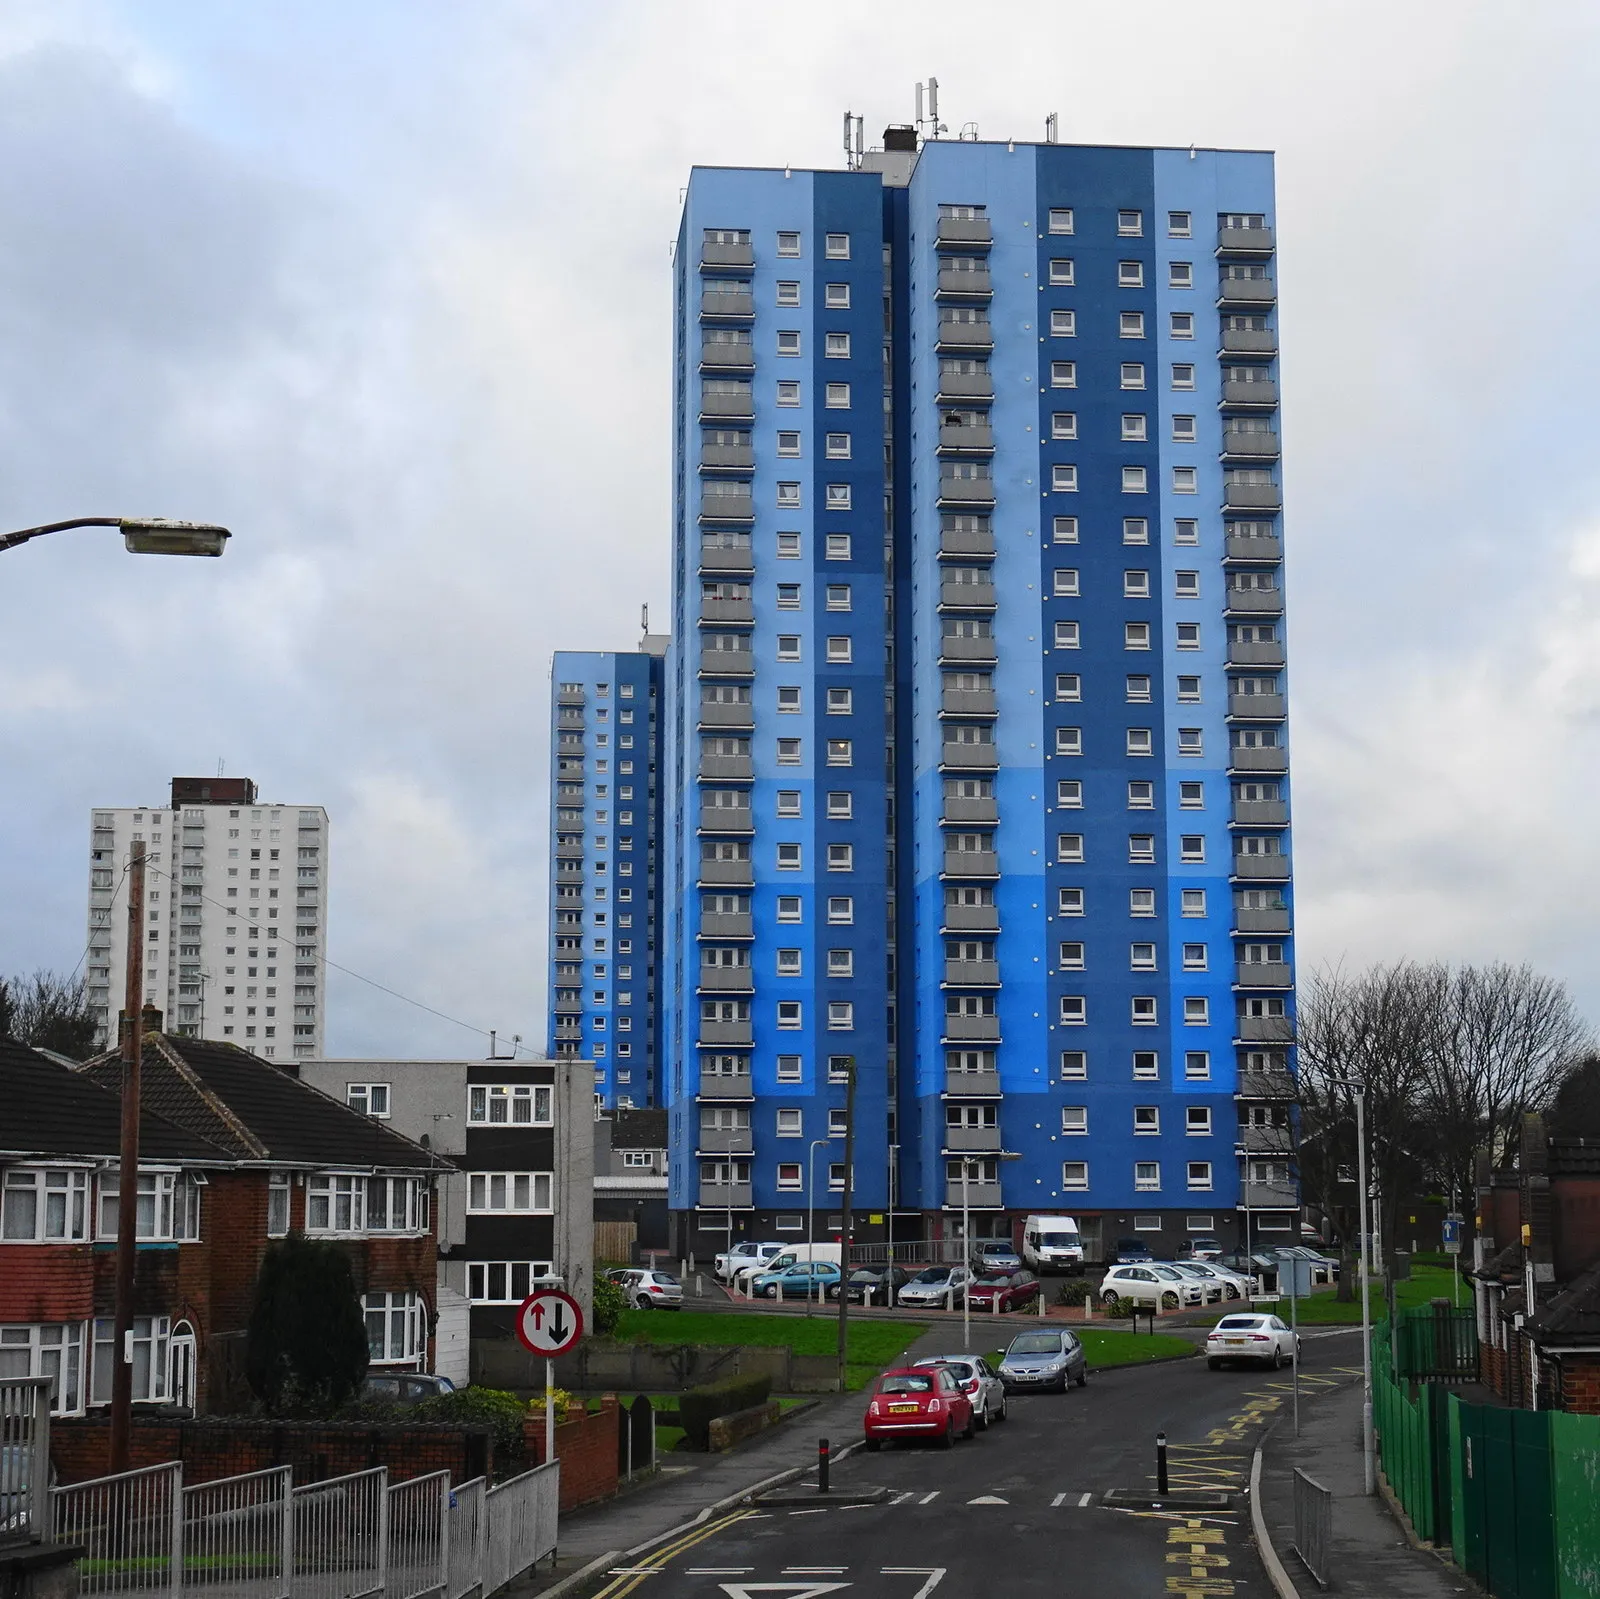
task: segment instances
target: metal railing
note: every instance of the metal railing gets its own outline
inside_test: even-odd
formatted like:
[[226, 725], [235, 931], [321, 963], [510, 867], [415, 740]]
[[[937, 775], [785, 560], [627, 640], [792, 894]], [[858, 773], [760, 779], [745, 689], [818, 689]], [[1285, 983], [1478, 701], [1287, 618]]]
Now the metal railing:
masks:
[[478, 1477], [459, 1485], [451, 1492], [449, 1502], [447, 1599], [466, 1599], [470, 1595], [482, 1595], [487, 1524], [486, 1493], [487, 1485], [484, 1478]]
[[386, 1593], [389, 1599], [420, 1599], [424, 1596], [445, 1592], [449, 1574], [450, 1484], [449, 1471], [441, 1471], [388, 1487]]
[[280, 1467], [197, 1485], [182, 1489], [181, 1580], [185, 1599], [192, 1599], [200, 1593], [231, 1599], [289, 1599], [294, 1566], [291, 1467]]
[[83, 1546], [85, 1552], [79, 1563], [79, 1595], [165, 1595], [181, 1599], [183, 1506], [182, 1465], [174, 1462], [51, 1490], [53, 1540]]
[[49, 1508], [47, 1497], [49, 1474], [50, 1408], [52, 1377], [0, 1379], [0, 1546], [42, 1541], [48, 1532]]
[[1320, 1586], [1326, 1587], [1328, 1580], [1328, 1562], [1331, 1543], [1331, 1491], [1297, 1467], [1293, 1475], [1294, 1540], [1291, 1546]]
[[292, 1591], [296, 1599], [357, 1599], [386, 1592], [387, 1519], [388, 1503], [387, 1468], [381, 1467], [293, 1489], [291, 1496], [291, 1533], [294, 1557]]
[[483, 1575], [483, 1594], [491, 1594], [556, 1549], [559, 1496], [559, 1461], [552, 1461], [497, 1486], [486, 1494], [487, 1530]]

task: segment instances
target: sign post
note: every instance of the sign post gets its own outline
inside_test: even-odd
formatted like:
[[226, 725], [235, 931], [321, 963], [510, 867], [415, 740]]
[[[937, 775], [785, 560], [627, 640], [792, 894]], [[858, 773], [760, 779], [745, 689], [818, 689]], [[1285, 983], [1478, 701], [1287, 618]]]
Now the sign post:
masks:
[[516, 1326], [518, 1339], [530, 1353], [545, 1356], [545, 1463], [555, 1459], [554, 1376], [554, 1358], [574, 1347], [583, 1334], [582, 1310], [576, 1300], [562, 1290], [546, 1288], [535, 1291], [520, 1305]]
[[[1462, 1216], [1452, 1212], [1442, 1223], [1442, 1240], [1444, 1252], [1454, 1257], [1459, 1257], [1462, 1248]], [[1459, 1258], [1453, 1261], [1453, 1302], [1458, 1308], [1460, 1303], [1460, 1281]]]

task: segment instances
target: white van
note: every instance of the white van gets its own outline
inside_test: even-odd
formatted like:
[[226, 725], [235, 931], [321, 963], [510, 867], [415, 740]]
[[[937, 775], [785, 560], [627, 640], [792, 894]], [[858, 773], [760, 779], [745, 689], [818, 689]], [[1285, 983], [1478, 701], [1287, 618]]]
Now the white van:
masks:
[[841, 1265], [842, 1245], [836, 1242], [819, 1242], [812, 1244], [793, 1244], [785, 1246], [780, 1252], [759, 1263], [747, 1263], [736, 1269], [733, 1280], [740, 1291], [748, 1294], [755, 1277], [765, 1273], [784, 1269], [805, 1260], [825, 1262]]
[[1080, 1234], [1075, 1218], [1058, 1215], [1031, 1215], [1025, 1219], [1021, 1254], [1026, 1264], [1038, 1274], [1059, 1270], [1080, 1276], [1084, 1268], [1084, 1253]]

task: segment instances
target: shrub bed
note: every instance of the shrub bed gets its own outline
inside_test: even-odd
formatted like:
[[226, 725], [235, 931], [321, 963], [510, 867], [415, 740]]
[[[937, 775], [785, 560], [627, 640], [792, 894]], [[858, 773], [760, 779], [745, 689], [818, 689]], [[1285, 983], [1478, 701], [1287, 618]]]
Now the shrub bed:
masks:
[[681, 1421], [689, 1446], [697, 1451], [709, 1448], [709, 1430], [711, 1420], [763, 1404], [769, 1396], [771, 1387], [770, 1377], [758, 1376], [728, 1378], [688, 1390], [680, 1396], [679, 1407]]

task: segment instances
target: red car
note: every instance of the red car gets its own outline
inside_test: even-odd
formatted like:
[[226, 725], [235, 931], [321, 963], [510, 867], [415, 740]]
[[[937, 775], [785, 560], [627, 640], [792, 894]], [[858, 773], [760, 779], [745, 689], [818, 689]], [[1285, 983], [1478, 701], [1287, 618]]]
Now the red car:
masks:
[[967, 1290], [968, 1301], [973, 1309], [1003, 1312], [1037, 1305], [1041, 1290], [1039, 1279], [1029, 1270], [1006, 1272], [988, 1272], [979, 1277]]
[[875, 1385], [864, 1421], [867, 1450], [877, 1450], [883, 1442], [903, 1437], [932, 1439], [948, 1450], [957, 1438], [972, 1438], [975, 1429], [972, 1402], [950, 1370], [944, 1367], [918, 1367], [889, 1370], [882, 1374]]

